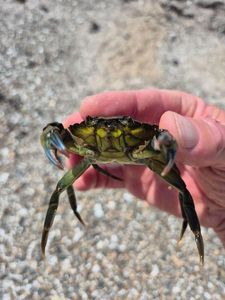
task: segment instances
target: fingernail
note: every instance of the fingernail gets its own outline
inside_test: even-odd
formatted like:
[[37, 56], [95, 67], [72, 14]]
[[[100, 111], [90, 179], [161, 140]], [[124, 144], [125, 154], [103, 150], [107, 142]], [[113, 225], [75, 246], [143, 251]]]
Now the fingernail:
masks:
[[189, 120], [185, 117], [184, 117], [177, 114], [175, 116], [175, 120], [177, 127], [179, 136], [179, 140], [178, 142], [181, 146], [182, 147], [188, 149], [195, 147], [199, 140], [198, 133], [195, 127], [190, 120]]

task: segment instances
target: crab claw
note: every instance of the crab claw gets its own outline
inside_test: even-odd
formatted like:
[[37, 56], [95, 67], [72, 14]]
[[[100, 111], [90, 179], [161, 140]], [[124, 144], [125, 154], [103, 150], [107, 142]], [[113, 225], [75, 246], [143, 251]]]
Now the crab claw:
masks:
[[62, 140], [60, 133], [64, 128], [63, 128], [62, 124], [58, 123], [49, 123], [43, 130], [43, 132], [41, 136], [41, 143], [44, 149], [46, 155], [50, 162], [56, 166], [61, 169], [63, 169], [63, 165], [61, 160], [58, 155], [58, 152], [66, 156], [67, 157], [69, 156], [65, 146]]
[[175, 140], [169, 132], [165, 130], [163, 130], [159, 135], [158, 137], [154, 136], [154, 138], [152, 140], [152, 146], [154, 150], [163, 151], [166, 157], [166, 161], [167, 163], [165, 167], [161, 173], [161, 176], [165, 176], [169, 173], [172, 168], [175, 161], [176, 151], [177, 149], [177, 145]]

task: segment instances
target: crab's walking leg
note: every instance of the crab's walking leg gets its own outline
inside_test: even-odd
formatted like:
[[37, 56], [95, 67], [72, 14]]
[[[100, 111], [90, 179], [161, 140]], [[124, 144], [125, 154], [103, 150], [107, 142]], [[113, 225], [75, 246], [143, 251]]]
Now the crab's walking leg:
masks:
[[203, 265], [204, 263], [204, 246], [203, 239], [201, 234], [201, 230], [198, 218], [195, 209], [193, 200], [191, 195], [187, 189], [186, 186], [184, 189], [180, 190], [179, 195], [179, 196], [181, 200], [181, 206], [183, 209], [190, 227], [195, 236], [195, 239], [197, 246], [200, 258], [200, 264]]
[[197, 214], [196, 213], [194, 203], [191, 195], [187, 189], [185, 184], [180, 175], [178, 168], [174, 165], [170, 172], [163, 176], [161, 175], [164, 165], [161, 161], [152, 160], [149, 164], [149, 168], [153, 171], [160, 175], [160, 177], [177, 189], [179, 192], [179, 198], [181, 206], [182, 214], [184, 215], [184, 219], [181, 232], [181, 239], [187, 227], [187, 221], [195, 237], [195, 241], [198, 249], [200, 260], [200, 264], [204, 264], [204, 246], [203, 239], [201, 234], [201, 230]]
[[106, 170], [102, 168], [96, 164], [92, 164], [92, 165], [95, 169], [103, 174], [112, 178], [119, 181], [122, 181], [122, 179], [110, 173]]
[[77, 210], [77, 203], [75, 194], [73, 186], [72, 185], [68, 187], [67, 188], [67, 192], [70, 204], [73, 211], [75, 215], [80, 222], [81, 224], [85, 226], [85, 224], [80, 215], [78, 211]]
[[188, 223], [185, 212], [183, 208], [183, 199], [180, 193], [179, 194], [179, 198], [181, 210], [183, 219], [182, 230], [181, 228], [180, 236], [178, 242], [179, 243], [182, 239], [187, 227]]
[[48, 237], [48, 234], [53, 222], [56, 213], [57, 207], [58, 209], [59, 197], [60, 193], [56, 190], [55, 190], [52, 195], [50, 199], [48, 210], [46, 216], [42, 233], [41, 248], [43, 258], [45, 255], [45, 249]]
[[54, 192], [53, 193], [50, 199], [49, 205], [44, 224], [44, 228], [43, 228], [41, 244], [42, 255], [45, 256], [45, 249], [48, 237], [48, 234], [53, 222], [56, 212], [58, 206], [59, 198], [60, 194], [66, 189], [71, 186], [76, 179], [79, 178], [90, 165], [90, 162], [86, 160], [82, 160], [81, 162], [72, 169], [67, 172], [59, 181]]

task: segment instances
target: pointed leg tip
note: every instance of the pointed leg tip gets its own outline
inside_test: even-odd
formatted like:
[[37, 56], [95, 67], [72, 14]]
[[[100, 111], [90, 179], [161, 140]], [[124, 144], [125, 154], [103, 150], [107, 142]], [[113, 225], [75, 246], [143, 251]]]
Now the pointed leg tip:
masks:
[[197, 231], [195, 234], [195, 239], [197, 246], [199, 254], [200, 261], [200, 265], [203, 266], [204, 264], [204, 244], [202, 236], [200, 231]]
[[178, 240], [178, 243], [181, 244], [183, 242], [184, 232], [183, 230], [181, 234], [180, 235], [180, 236]]
[[46, 259], [45, 250], [46, 249], [42, 249], [41, 252], [42, 260], [45, 260]]
[[73, 212], [75, 213], [75, 215], [81, 224], [85, 227], [86, 225], [82, 218], [81, 217], [81, 216], [78, 212], [78, 211]]
[[177, 246], [180, 247], [182, 244], [182, 239], [179, 239], [177, 242]]
[[200, 256], [200, 262], [199, 262], [201, 267], [205, 266], [204, 265], [204, 256]]
[[79, 221], [85, 228], [86, 226], [86, 225], [82, 219], [79, 219]]
[[85, 227], [86, 227], [86, 225], [84, 221], [80, 218], [79, 220], [81, 224]]

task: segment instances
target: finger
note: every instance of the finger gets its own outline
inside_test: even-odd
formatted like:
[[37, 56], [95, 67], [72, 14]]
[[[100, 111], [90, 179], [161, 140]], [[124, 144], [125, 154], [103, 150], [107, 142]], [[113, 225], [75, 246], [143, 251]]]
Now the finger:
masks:
[[115, 180], [110, 177], [99, 172], [91, 166], [81, 177], [76, 180], [75, 184], [75, 188], [79, 190], [88, 190], [94, 188], [124, 188], [125, 186], [124, 178], [124, 174], [122, 166], [116, 166], [110, 167], [105, 165], [100, 167], [104, 168], [106, 170], [111, 174], [121, 178], [123, 180], [121, 181]]
[[[78, 112], [75, 112], [67, 117], [63, 122], [63, 124], [64, 128], [68, 128], [71, 124], [78, 123], [80, 123], [82, 120], [82, 118]], [[78, 164], [81, 160], [83, 158], [78, 155], [74, 154], [70, 154], [69, 157], [70, 158], [66, 160], [66, 167], [70, 169], [71, 168]]]
[[115, 167], [103, 166], [106, 167], [107, 171], [123, 179], [123, 182], [119, 181], [111, 179], [111, 178], [100, 173], [93, 168], [89, 168], [75, 183], [75, 188], [82, 191], [87, 190], [94, 188], [125, 188], [132, 194], [140, 199], [145, 200], [151, 205], [180, 217], [180, 209], [178, 201], [177, 191], [174, 189], [168, 191], [168, 184], [163, 181], [155, 174], [148, 169], [143, 166], [135, 166]]
[[211, 166], [225, 166], [225, 126], [209, 117], [194, 118], [184, 117], [176, 113], [172, 112], [167, 112], [162, 115], [159, 126], [166, 129], [173, 135], [176, 140], [178, 144], [178, 150], [177, 157], [178, 161], [192, 165], [200, 167]]
[[66, 166], [69, 170], [70, 169], [74, 167], [79, 164], [79, 162], [84, 158], [80, 156], [75, 154], [69, 154], [69, 159], [66, 160]]
[[67, 128], [71, 125], [75, 123], [79, 123], [84, 120], [82, 118], [80, 114], [81, 113], [75, 112], [74, 113], [68, 116], [63, 122], [64, 127]]
[[150, 123], [158, 123], [162, 114], [169, 110], [191, 117], [198, 115], [203, 111], [206, 105], [202, 99], [182, 92], [165, 90], [151, 89], [146, 90], [113, 92], [108, 92], [95, 95], [86, 98], [81, 105], [80, 114], [84, 118], [89, 115], [92, 116], [119, 116], [128, 115], [135, 119]]

